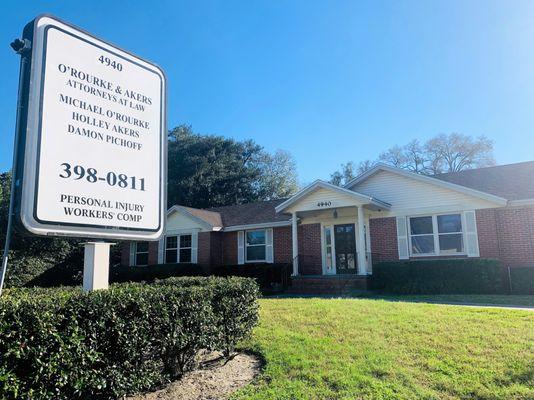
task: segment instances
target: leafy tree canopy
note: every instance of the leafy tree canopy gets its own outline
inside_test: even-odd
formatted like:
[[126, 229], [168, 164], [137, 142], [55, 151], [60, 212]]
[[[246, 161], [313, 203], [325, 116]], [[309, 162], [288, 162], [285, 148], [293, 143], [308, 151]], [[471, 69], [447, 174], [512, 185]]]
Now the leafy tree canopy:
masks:
[[297, 181], [295, 163], [290, 154], [280, 150], [271, 155], [250, 139], [242, 142], [220, 136], [196, 134], [189, 125], [181, 125], [169, 131], [168, 160], [168, 206], [176, 204], [202, 208], [235, 204], [286, 197], [297, 190]]

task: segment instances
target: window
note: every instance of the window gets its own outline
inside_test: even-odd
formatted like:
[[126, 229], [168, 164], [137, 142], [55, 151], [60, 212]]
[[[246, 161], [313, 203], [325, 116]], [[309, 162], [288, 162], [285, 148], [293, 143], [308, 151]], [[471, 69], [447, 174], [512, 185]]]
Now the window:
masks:
[[439, 242], [440, 254], [448, 254], [463, 253], [463, 240], [461, 216], [460, 214], [452, 214], [450, 215], [438, 215], [437, 219]]
[[147, 242], [136, 242], [135, 245], [135, 254], [134, 265], [137, 266], [144, 266], [148, 265], [148, 257], [149, 243]]
[[192, 260], [192, 234], [185, 234], [187, 235], [168, 236], [166, 237], [165, 246], [165, 263], [190, 263]]
[[433, 221], [433, 216], [426, 216], [424, 217], [414, 217], [410, 218], [411, 249], [413, 254], [434, 254], [435, 252], [434, 244]]
[[409, 218], [410, 249], [412, 255], [416, 256], [435, 255], [460, 254], [464, 253], [462, 223], [461, 214], [447, 214], [445, 215], [420, 216]]
[[246, 261], [249, 262], [259, 262], [266, 261], [266, 230], [255, 230], [251, 231], [245, 231]]
[[192, 252], [192, 239], [191, 235], [180, 235], [180, 245], [179, 262], [184, 263], [191, 263], [192, 257], [191, 258]]

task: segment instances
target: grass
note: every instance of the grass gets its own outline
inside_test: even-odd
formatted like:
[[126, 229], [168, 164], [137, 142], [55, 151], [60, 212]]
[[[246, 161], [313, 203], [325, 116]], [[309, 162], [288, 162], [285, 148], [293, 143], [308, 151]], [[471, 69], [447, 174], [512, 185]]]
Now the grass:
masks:
[[534, 399], [534, 311], [474, 308], [361, 299], [261, 299], [260, 324], [247, 346], [263, 355], [267, 362], [261, 379], [234, 395], [238, 399]]
[[488, 305], [514, 306], [523, 307], [534, 307], [534, 295], [462, 295], [458, 294], [448, 295], [385, 295], [363, 294], [356, 294], [355, 297], [360, 297], [398, 301], [415, 302], [448, 303]]

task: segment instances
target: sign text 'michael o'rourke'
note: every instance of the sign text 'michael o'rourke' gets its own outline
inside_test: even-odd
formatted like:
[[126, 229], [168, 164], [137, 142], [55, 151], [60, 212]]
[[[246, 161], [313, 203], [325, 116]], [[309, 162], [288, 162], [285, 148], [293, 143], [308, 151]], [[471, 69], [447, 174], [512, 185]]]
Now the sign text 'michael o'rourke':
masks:
[[165, 114], [165, 77], [158, 67], [52, 17], [42, 15], [33, 22], [30, 88], [30, 98], [24, 148], [19, 150], [24, 156], [20, 220], [27, 229], [36, 234], [42, 234], [131, 239], [157, 239], [163, 230], [165, 211], [165, 180], [166, 137]]

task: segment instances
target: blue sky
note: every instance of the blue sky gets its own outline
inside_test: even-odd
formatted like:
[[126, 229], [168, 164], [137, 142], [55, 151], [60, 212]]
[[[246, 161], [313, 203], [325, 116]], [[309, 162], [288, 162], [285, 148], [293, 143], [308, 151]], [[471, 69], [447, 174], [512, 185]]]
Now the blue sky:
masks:
[[2, 1], [0, 32], [0, 88], [0, 171], [10, 169], [15, 118], [19, 59], [7, 45], [22, 32], [23, 25], [40, 13], [49, 12], [159, 64], [166, 70], [169, 82], [169, 127], [184, 123], [191, 124], [196, 131], [242, 139], [251, 138], [269, 150], [286, 149], [295, 156], [301, 181], [306, 183], [318, 178], [325, 178], [343, 162], [376, 158], [379, 152], [395, 144], [403, 144], [415, 138], [423, 140], [440, 133], [459, 132], [476, 136], [484, 134], [495, 141], [495, 153], [498, 163], [534, 160], [534, 2], [480, 1], [278, 1], [50, 1]]

